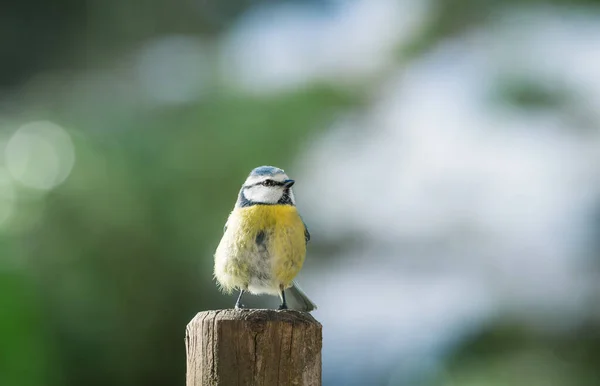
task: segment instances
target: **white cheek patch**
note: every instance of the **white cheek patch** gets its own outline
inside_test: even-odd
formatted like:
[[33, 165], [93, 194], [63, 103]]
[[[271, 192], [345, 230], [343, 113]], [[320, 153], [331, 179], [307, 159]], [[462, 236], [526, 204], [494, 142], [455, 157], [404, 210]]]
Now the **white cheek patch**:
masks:
[[246, 198], [250, 201], [260, 203], [274, 204], [279, 201], [283, 194], [283, 189], [276, 187], [269, 187], [260, 185], [256, 185], [244, 189], [243, 193]]

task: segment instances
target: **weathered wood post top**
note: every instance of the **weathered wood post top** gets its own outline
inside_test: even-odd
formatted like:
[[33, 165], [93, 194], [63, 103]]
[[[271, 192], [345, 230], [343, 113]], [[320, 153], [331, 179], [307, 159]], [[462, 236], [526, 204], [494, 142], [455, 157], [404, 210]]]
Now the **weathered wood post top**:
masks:
[[198, 313], [188, 325], [186, 331], [187, 375], [186, 386], [286, 386], [290, 385], [309, 386], [321, 386], [321, 367], [322, 325], [308, 313], [292, 310], [277, 310], [255, 309], [230, 310], [207, 311]]

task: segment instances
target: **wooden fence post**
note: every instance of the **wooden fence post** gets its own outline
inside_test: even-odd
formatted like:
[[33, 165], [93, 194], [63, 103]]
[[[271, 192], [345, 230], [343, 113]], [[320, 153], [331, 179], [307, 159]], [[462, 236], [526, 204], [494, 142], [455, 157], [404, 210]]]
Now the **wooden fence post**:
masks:
[[188, 325], [186, 331], [187, 377], [186, 386], [321, 386], [321, 367], [322, 325], [309, 314], [293, 310], [277, 311], [279, 310], [250, 309], [252, 310], [223, 310], [199, 312]]

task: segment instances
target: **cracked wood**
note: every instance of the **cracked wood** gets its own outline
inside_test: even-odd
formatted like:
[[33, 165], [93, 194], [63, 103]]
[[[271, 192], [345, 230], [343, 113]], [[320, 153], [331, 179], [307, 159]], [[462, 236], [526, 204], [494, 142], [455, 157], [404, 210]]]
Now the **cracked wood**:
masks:
[[187, 386], [283, 386], [321, 386], [321, 364], [322, 326], [310, 314], [293, 310], [219, 310], [200, 312], [188, 325], [186, 331], [187, 373]]

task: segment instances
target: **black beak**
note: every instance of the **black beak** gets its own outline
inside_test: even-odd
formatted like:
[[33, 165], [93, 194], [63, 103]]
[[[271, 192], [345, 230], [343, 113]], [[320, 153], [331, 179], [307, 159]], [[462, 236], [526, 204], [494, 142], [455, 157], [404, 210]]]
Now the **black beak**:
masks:
[[288, 188], [289, 188], [294, 185], [295, 181], [291, 179], [290, 179], [283, 181], [285, 187]]

